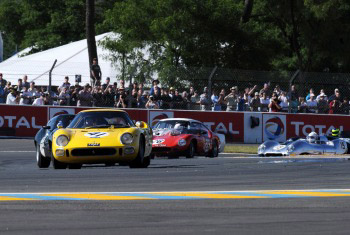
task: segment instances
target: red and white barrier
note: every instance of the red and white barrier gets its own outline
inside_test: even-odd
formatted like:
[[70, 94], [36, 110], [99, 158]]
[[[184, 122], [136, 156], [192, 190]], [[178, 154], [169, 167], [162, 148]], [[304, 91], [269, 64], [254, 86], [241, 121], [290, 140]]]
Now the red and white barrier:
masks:
[[[152, 126], [161, 119], [166, 118], [191, 118], [201, 121], [209, 128], [213, 131], [225, 134], [227, 143], [228, 142], [260, 143], [268, 139], [273, 139], [279, 141], [284, 141], [288, 138], [296, 136], [305, 136], [313, 130], [320, 134], [330, 133], [331, 129], [336, 128], [343, 130], [350, 130], [350, 116], [340, 115], [295, 114], [275, 113], [234, 112], [191, 111], [179, 110], [157, 110], [135, 109], [126, 109], [132, 119], [147, 122]], [[56, 106], [30, 106], [8, 105], [0, 105], [0, 136], [17, 137], [34, 137], [39, 128], [46, 124], [49, 119], [59, 114], [74, 114], [88, 108]]]

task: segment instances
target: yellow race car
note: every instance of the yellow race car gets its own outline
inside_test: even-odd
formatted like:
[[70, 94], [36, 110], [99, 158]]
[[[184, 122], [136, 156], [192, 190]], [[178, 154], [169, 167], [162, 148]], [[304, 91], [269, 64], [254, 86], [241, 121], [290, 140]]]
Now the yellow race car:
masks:
[[132, 168], [145, 168], [149, 166], [152, 147], [152, 131], [145, 122], [140, 122], [134, 123], [125, 111], [112, 109], [93, 109], [81, 111], [66, 128], [62, 128], [58, 123], [58, 129], [54, 134], [52, 138], [52, 152], [51, 161], [55, 169], [63, 169], [67, 168], [74, 169], [80, 169], [83, 164], [94, 164], [103, 163], [107, 165], [111, 165], [116, 163], [127, 164]]

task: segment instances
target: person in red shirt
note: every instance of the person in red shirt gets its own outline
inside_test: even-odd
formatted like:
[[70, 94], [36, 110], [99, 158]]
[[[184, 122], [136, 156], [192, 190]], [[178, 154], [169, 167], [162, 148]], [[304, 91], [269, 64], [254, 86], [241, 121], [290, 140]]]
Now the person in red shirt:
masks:
[[271, 98], [269, 106], [268, 106], [270, 110], [270, 112], [280, 112], [282, 109], [280, 105], [279, 106], [280, 101], [278, 99], [277, 93], [274, 92], [272, 95], [272, 98]]

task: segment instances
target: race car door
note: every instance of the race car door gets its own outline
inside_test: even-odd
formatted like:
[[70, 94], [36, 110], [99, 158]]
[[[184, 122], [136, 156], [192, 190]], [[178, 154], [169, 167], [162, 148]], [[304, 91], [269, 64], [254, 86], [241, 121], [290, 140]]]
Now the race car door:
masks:
[[210, 133], [209, 129], [204, 125], [203, 124], [199, 124], [201, 125], [201, 136], [203, 139], [204, 143], [203, 150], [203, 154], [206, 155], [209, 151], [211, 148], [211, 138], [209, 133]]
[[197, 147], [196, 151], [201, 155], [205, 154], [204, 153], [204, 150], [206, 141], [204, 137], [201, 133], [202, 131], [201, 127], [201, 123], [195, 122], [191, 122], [190, 125], [190, 132], [197, 141]]

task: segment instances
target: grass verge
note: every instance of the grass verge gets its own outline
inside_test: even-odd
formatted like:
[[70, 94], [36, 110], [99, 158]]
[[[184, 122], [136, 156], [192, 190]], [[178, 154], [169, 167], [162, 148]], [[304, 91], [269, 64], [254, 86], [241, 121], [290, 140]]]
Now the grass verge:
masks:
[[245, 144], [240, 145], [236, 145], [236, 144], [234, 145], [226, 145], [224, 151], [226, 153], [242, 153], [253, 154], [257, 154], [258, 146], [259, 146], [258, 144], [254, 145], [248, 144], [250, 145], [243, 145]]

